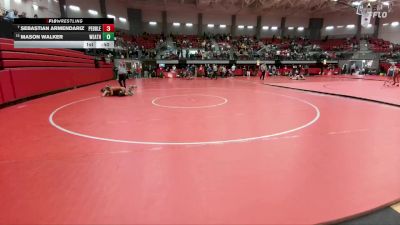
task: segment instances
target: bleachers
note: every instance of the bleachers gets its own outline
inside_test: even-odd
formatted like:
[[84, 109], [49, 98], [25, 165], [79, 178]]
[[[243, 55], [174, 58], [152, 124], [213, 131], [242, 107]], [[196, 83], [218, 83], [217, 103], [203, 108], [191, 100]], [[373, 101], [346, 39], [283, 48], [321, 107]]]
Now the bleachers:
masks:
[[333, 51], [346, 50], [350, 50], [352, 49], [350, 43], [345, 39], [328, 39], [330, 40], [323, 41], [318, 43], [322, 50], [327, 51]]
[[339, 39], [329, 39], [327, 40], [311, 41], [308, 43], [315, 45], [321, 49], [323, 51], [330, 51], [328, 52], [335, 51], [348, 51], [352, 50], [352, 44], [357, 44], [359, 43], [355, 40]]
[[303, 46], [307, 45], [314, 44], [321, 48], [321, 50], [326, 51], [351, 50], [351, 45], [352, 41], [349, 41], [345, 39], [331, 39], [319, 41], [309, 41], [302, 39], [297, 39], [285, 40], [277, 38], [262, 38], [261, 41], [266, 45], [276, 45], [282, 50], [288, 49], [290, 45], [292, 42], [299, 45]]
[[[381, 62], [379, 65], [382, 72], [383, 70], [386, 74], [388, 70], [392, 64], [390, 63], [385, 62]], [[400, 68], [400, 63], [396, 63], [398, 64], [395, 64], [397, 68]]]
[[194, 48], [198, 48], [201, 46], [202, 38], [196, 35], [175, 35], [176, 42], [180, 44], [181, 47], [185, 48], [190, 47]]
[[82, 52], [64, 49], [16, 49], [13, 45], [13, 40], [7, 39], [0, 39], [0, 104], [51, 92], [98, 82], [112, 79], [113, 75], [112, 66], [102, 61], [98, 63], [100, 68], [95, 68], [94, 57], [86, 55]]
[[385, 41], [381, 39], [380, 39], [373, 38], [369, 39], [369, 44], [370, 48], [373, 52], [382, 53], [386, 52], [390, 52], [391, 50], [390, 45], [392, 44], [388, 41]]
[[160, 35], [143, 35], [145, 36], [134, 37], [132, 38], [132, 42], [136, 42], [138, 46], [142, 47], [143, 45], [144, 49], [153, 49], [155, 48], [158, 41], [160, 37]]

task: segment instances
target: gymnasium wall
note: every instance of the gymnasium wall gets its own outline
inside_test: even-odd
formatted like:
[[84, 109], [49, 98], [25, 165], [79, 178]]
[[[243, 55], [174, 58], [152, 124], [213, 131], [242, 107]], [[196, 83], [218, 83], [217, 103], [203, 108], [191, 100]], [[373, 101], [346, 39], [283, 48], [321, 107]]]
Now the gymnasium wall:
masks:
[[[161, 11], [153, 10], [142, 10], [142, 15], [143, 23], [142, 28], [143, 26], [143, 31], [152, 34], [158, 34], [162, 33], [162, 15]], [[149, 22], [152, 22], [150, 21], [158, 23], [156, 24], [158, 25], [152, 25], [154, 26], [149, 25]]]
[[167, 24], [168, 33], [171, 33], [177, 35], [197, 35], [198, 28], [197, 27], [198, 25], [194, 23], [192, 27], [188, 27], [184, 24], [186, 23], [181, 23], [179, 27], [173, 26], [172, 22]]
[[[309, 32], [308, 31], [309, 20], [310, 20], [308, 16], [307, 17], [303, 16], [287, 16], [286, 19], [286, 30], [285, 34], [288, 36], [292, 37], [296, 37], [307, 36]], [[304, 30], [298, 30], [299, 26], [300, 27], [304, 28]], [[290, 31], [289, 27], [293, 28]]]
[[[324, 28], [322, 31], [322, 35], [324, 36], [328, 35], [332, 37], [351, 37], [356, 35], [357, 28], [346, 28], [346, 25], [351, 24], [357, 25], [357, 15], [353, 12], [349, 13], [329, 14], [324, 17]], [[399, 44], [400, 32], [400, 26], [396, 27], [391, 27], [390, 23], [395, 21], [399, 21], [398, 14], [393, 12], [389, 14], [388, 18], [382, 19], [380, 21], [380, 33], [379, 38], [391, 41]], [[361, 33], [363, 37], [372, 36], [374, 32], [375, 25], [374, 24], [374, 20], [371, 21], [371, 27], [366, 28], [362, 27]], [[332, 30], [328, 30], [324, 29], [328, 26], [332, 26], [336, 27]], [[344, 26], [343, 28], [339, 28], [336, 26]], [[382, 24], [390, 24], [386, 26]]]
[[[185, 35], [195, 35], [197, 34], [197, 30], [198, 22], [197, 20], [198, 14], [190, 11], [183, 11], [175, 10], [173, 11], [168, 11], [167, 14], [167, 24], [168, 22], [167, 28], [169, 32], [169, 33]], [[188, 27], [184, 24], [191, 23], [194, 25], [192, 27]], [[180, 23], [180, 26], [173, 26], [173, 23]], [[160, 14], [161, 16], [161, 12], [160, 10]]]
[[[325, 36], [334, 37], [334, 36], [339, 37], [352, 37], [356, 35], [357, 33], [357, 29], [356, 27], [352, 28], [346, 28], [347, 25], [352, 24], [357, 25], [357, 15], [354, 13], [334, 13], [336, 14], [330, 13], [332, 14], [328, 14], [323, 17], [324, 21], [324, 23], [323, 27], [321, 31], [321, 37], [324, 38]], [[332, 30], [327, 30], [326, 27], [328, 26], [332, 26], [335, 28]], [[343, 26], [342, 28], [338, 28], [338, 26]]]
[[[182, 11], [176, 10], [178, 11], [168, 11], [167, 14], [167, 23], [179, 22], [182, 23], [187, 23], [187, 22], [195, 24], [197, 23], [197, 13], [195, 13], [188, 11]], [[161, 10], [160, 13], [161, 15]]]
[[304, 27], [306, 28], [308, 26], [309, 22], [309, 17], [295, 16], [287, 16], [286, 19], [286, 27]]
[[206, 24], [224, 24], [228, 26], [230, 26], [232, 21], [231, 20], [232, 15], [228, 14], [218, 14], [214, 13], [216, 14], [203, 14], [203, 23]]
[[143, 26], [143, 31], [151, 34], [161, 34], [162, 32], [162, 23], [157, 21], [153, 21], [158, 23], [156, 24], [158, 25], [151, 26], [153, 25], [149, 25], [149, 22], [143, 22], [142, 28]]
[[[84, 17], [93, 18], [97, 18], [101, 17], [100, 2], [99, 0], [66, 0], [67, 8], [67, 13], [68, 17], [75, 18]], [[128, 21], [126, 22], [120, 22], [119, 17], [127, 18], [127, 7], [118, 1], [108, 1], [107, 8], [107, 13], [115, 16], [115, 27], [124, 30], [129, 30], [129, 25]], [[67, 6], [74, 5], [80, 7], [80, 11], [73, 11]], [[92, 15], [88, 13], [89, 9], [97, 11], [99, 15]]]
[[162, 15], [161, 11], [157, 10], [142, 10], [142, 14], [143, 22], [147, 22], [154, 21], [161, 24], [162, 20]]
[[385, 40], [389, 41], [393, 43], [400, 44], [400, 28], [398, 27], [393, 27], [389, 25], [387, 26], [382, 26], [380, 32], [379, 38], [381, 38]]
[[[390, 13], [386, 19], [381, 19], [381, 25], [379, 37], [380, 38], [390, 41], [394, 43], [400, 44], [400, 25], [396, 27], [391, 26], [390, 24], [395, 21], [396, 21], [400, 22], [400, 19], [398, 15], [399, 11], [395, 11], [391, 13]], [[385, 23], [385, 27], [384, 25]]]
[[[112, 15], [116, 16], [115, 22], [115, 26], [120, 29], [127, 30], [129, 30], [129, 23], [127, 22], [122, 22], [117, 18], [122, 17], [128, 19], [127, 11], [127, 7], [122, 2], [113, 0], [114, 1], [106, 1], [107, 7], [107, 13]], [[96, 0], [94, 1], [98, 1], [100, 0]], [[86, 1], [88, 0], [83, 0]]]
[[[250, 15], [238, 14], [236, 17], [236, 25], [238, 26], [242, 25], [245, 27], [242, 29], [238, 29], [240, 28], [236, 27], [236, 34], [237, 36], [246, 35], [252, 36], [256, 34], [257, 16], [258, 15]], [[246, 26], [254, 26], [252, 27], [254, 28], [250, 29]]]
[[[75, 18], [80, 18], [84, 17], [91, 18], [101, 18], [102, 16], [101, 17], [100, 1], [98, 0], [83, 0], [85, 1], [77, 0], [66, 0], [66, 4], [69, 6], [70, 5], [80, 6], [80, 11], [74, 11], [67, 7], [67, 13], [68, 17]], [[98, 15], [90, 15], [88, 11], [89, 9], [94, 10], [98, 12]]]
[[5, 1], [4, 0], [0, 0], [0, 8], [4, 8], [2, 9], [7, 8], [9, 8], [5, 6]]
[[224, 28], [220, 28], [219, 25], [223, 23], [216, 23], [214, 24], [214, 28], [209, 28], [207, 24], [209, 23], [203, 25], [203, 32], [205, 32], [211, 34], [230, 34], [231, 30], [231, 25], [224, 24], [227, 26]]
[[278, 28], [278, 30], [271, 30], [271, 27], [275, 26], [279, 28], [281, 24], [281, 16], [262, 16], [261, 21], [261, 25], [264, 26], [268, 26], [268, 29], [262, 29], [261, 32], [261, 37], [270, 37], [275, 36], [273, 35], [279, 36], [280, 32]]
[[[2, 8], [11, 9], [15, 9], [19, 11], [19, 13], [25, 12], [27, 17], [31, 17], [31, 18], [36, 14], [40, 17], [46, 18], [47, 17], [60, 17], [60, 14], [58, 1], [50, 0], [0, 0], [0, 5]], [[34, 4], [38, 5], [38, 9], [34, 9], [33, 4]]]
[[[167, 21], [168, 23], [167, 28], [169, 32], [174, 34], [195, 35], [197, 34], [198, 18], [195, 12], [167, 11]], [[222, 33], [229, 34], [231, 30], [231, 14], [224, 14], [208, 13], [203, 15], [203, 32], [214, 34], [220, 34]], [[144, 9], [142, 12], [143, 16], [143, 27], [145, 32], [152, 33], [162, 33], [162, 11]], [[242, 25], [245, 26], [242, 30], [236, 27], [236, 35], [256, 35], [257, 15], [237, 14], [236, 26]], [[274, 26], [280, 28], [281, 16], [262, 16], [261, 25], [270, 27], [267, 29], [261, 29], [261, 37], [271, 37], [274, 35], [279, 35], [279, 30], [271, 30], [270, 28]], [[308, 17], [287, 17], [287, 26], [302, 27], [307, 28], [308, 24]], [[307, 31], [300, 32], [296, 29], [290, 34], [293, 36], [299, 36], [304, 35]], [[174, 21], [182, 24], [178, 27], [173, 26]], [[157, 22], [157, 25], [149, 25], [150, 20], [151, 21]], [[192, 23], [193, 27], [186, 27], [185, 23]], [[224, 28], [219, 28], [220, 23], [227, 26]], [[214, 24], [213, 28], [208, 27], [208, 24]], [[253, 29], [248, 29], [247, 26], [253, 26]]]

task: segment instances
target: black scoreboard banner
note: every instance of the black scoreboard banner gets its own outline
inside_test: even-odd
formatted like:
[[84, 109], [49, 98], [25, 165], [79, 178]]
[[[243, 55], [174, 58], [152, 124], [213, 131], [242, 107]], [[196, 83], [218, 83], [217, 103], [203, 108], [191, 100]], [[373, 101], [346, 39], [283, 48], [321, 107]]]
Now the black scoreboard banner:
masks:
[[114, 19], [110, 18], [15, 18], [14, 20], [14, 24], [114, 24]]
[[14, 34], [14, 47], [17, 48], [114, 48], [115, 32], [114, 19], [106, 18], [47, 18], [43, 19], [17, 18], [14, 22], [15, 31]]

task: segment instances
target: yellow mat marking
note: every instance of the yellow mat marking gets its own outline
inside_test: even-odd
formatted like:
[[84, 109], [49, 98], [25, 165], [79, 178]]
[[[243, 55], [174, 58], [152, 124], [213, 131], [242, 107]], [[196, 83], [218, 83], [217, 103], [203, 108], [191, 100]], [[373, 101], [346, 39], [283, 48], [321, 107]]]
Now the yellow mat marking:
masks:
[[398, 203], [396, 204], [391, 206], [391, 208], [395, 210], [396, 212], [400, 213], [400, 203]]

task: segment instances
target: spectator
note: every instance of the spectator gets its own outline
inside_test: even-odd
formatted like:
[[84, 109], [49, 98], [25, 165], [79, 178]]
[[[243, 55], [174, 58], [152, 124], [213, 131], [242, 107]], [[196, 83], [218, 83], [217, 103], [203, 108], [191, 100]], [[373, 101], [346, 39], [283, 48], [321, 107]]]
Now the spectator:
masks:
[[18, 11], [16, 10], [8, 10], [10, 11], [6, 11], [6, 13], [4, 17], [4, 20], [9, 22], [13, 22], [16, 17], [17, 19]]
[[356, 71], [356, 65], [354, 62], [351, 66], [350, 73], [351, 71], [351, 75], [353, 75]]
[[22, 12], [22, 14], [17, 17], [19, 18], [26, 18], [26, 13], [24, 12]]

